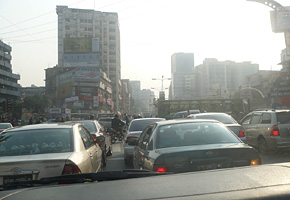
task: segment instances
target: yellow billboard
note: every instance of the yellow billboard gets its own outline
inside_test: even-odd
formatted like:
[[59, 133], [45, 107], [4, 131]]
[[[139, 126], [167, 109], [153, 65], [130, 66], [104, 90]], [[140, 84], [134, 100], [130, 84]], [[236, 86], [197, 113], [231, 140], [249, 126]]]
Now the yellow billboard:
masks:
[[92, 38], [64, 38], [64, 53], [91, 53], [92, 51]]

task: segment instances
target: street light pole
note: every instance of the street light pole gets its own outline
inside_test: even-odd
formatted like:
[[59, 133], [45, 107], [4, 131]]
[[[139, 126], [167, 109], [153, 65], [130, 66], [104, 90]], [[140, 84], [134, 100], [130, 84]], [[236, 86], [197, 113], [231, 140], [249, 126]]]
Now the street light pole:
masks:
[[163, 74], [161, 79], [157, 78], [152, 78], [152, 80], [161, 80], [161, 91], [163, 91], [163, 81], [166, 80], [171, 80], [171, 78], [164, 78]]

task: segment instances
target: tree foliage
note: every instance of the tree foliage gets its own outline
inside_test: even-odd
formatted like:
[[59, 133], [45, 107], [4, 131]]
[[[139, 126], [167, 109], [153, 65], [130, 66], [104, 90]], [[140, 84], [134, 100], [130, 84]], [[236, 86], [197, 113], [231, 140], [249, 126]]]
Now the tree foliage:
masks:
[[47, 108], [51, 107], [52, 103], [52, 102], [49, 97], [48, 97], [45, 95], [35, 95], [31, 96], [28, 96], [24, 98], [23, 103], [23, 108], [32, 109], [34, 113], [44, 113], [46, 108]]

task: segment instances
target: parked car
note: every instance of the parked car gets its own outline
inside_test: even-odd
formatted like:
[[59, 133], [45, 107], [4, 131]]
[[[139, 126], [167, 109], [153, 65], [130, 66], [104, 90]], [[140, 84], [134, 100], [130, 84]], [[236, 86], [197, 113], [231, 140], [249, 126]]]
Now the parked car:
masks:
[[178, 112], [173, 115], [173, 119], [175, 119], [186, 118], [188, 115], [193, 114], [200, 113], [200, 110], [188, 110], [186, 111], [182, 111]]
[[233, 118], [229, 115], [225, 113], [211, 112], [207, 112], [209, 113], [204, 113], [192, 114], [187, 117], [187, 118], [202, 119], [213, 119], [223, 123], [227, 127], [235, 133], [242, 141], [246, 143], [246, 138], [242, 129], [241, 125]]
[[258, 111], [254, 111], [248, 114], [241, 120], [241, 124], [248, 144], [252, 146], [257, 147], [260, 152], [263, 153], [270, 151], [283, 150], [290, 149], [290, 110], [262, 110]]
[[64, 174], [83, 173], [98, 172], [102, 170], [102, 152], [99, 146], [95, 143], [93, 138], [84, 126], [79, 123], [64, 123], [60, 124], [44, 124], [32, 125], [9, 129], [4, 131], [0, 135], [0, 183], [3, 187], [10, 182], [39, 179], [45, 177], [56, 176]]
[[156, 122], [146, 127], [146, 128], [139, 137], [138, 145], [134, 148], [133, 157], [133, 164], [135, 169], [142, 169], [159, 172], [185, 172], [235, 167], [255, 165], [261, 164], [261, 160], [257, 151], [253, 148], [244, 143], [231, 131], [223, 124], [215, 120], [183, 119], [185, 120], [172, 120]]
[[124, 147], [124, 158], [125, 164], [132, 164], [133, 152], [134, 148], [136, 145], [138, 141], [138, 139], [143, 130], [150, 124], [154, 122], [165, 120], [164, 118], [141, 118], [139, 119], [135, 119], [130, 122], [127, 132], [123, 147]]
[[11, 123], [0, 123], [0, 133], [4, 130], [10, 128], [12, 128], [13, 127]]
[[83, 120], [79, 121], [73, 121], [82, 124], [90, 133], [93, 137], [96, 142], [97, 140], [97, 142], [101, 148], [103, 153], [102, 155], [103, 159], [103, 165], [106, 166], [107, 160], [107, 156], [111, 156], [112, 154], [112, 150], [111, 137], [110, 135], [100, 123], [96, 120]]

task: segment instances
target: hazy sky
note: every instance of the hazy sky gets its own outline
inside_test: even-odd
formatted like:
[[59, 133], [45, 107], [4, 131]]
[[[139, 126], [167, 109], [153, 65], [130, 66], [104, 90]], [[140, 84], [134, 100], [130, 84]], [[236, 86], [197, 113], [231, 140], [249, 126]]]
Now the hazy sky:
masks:
[[[283, 33], [272, 33], [269, 13], [272, 9], [261, 4], [244, 0], [0, 0], [0, 39], [12, 46], [12, 61], [13, 73], [20, 74], [21, 78], [19, 82], [22, 86], [29, 86], [33, 84], [39, 86], [44, 86], [45, 73], [44, 69], [55, 66], [57, 62], [57, 22], [56, 5], [66, 5], [72, 8], [94, 9], [99, 11], [118, 12], [119, 16], [121, 39], [121, 68], [122, 78], [141, 81], [141, 87], [147, 89], [153, 88], [161, 89], [161, 81], [153, 81], [152, 78], [171, 77], [170, 59], [172, 54], [178, 52], [195, 53], [195, 66], [201, 64], [205, 58], [216, 58], [221, 61], [232, 60], [237, 62], [248, 61], [259, 64], [261, 69], [280, 69], [279, 63], [281, 50], [285, 48]], [[290, 0], [276, 0], [284, 6], [290, 6]], [[169, 85], [169, 81], [164, 81], [164, 89]]]

